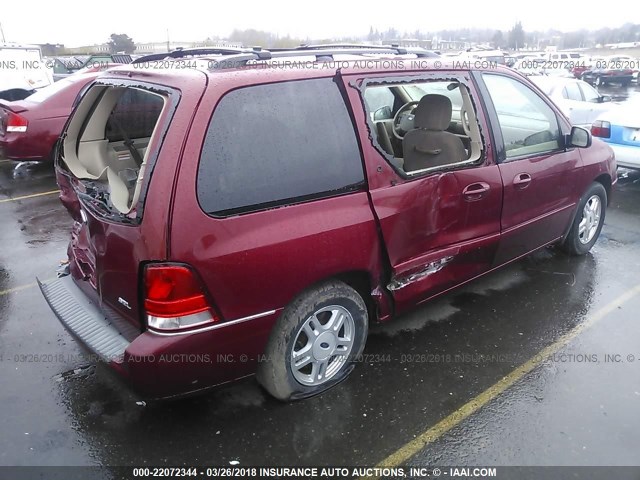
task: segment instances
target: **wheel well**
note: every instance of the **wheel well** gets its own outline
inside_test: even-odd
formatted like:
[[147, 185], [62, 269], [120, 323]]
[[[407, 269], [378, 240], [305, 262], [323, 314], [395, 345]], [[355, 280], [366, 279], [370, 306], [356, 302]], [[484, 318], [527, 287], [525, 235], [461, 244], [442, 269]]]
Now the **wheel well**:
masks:
[[611, 177], [607, 174], [602, 174], [595, 179], [596, 182], [601, 183], [604, 187], [606, 191], [607, 195], [607, 206], [608, 206], [610, 202], [612, 185]]
[[371, 294], [372, 290], [372, 286], [369, 273], [365, 271], [354, 271], [342, 273], [334, 277], [334, 278], [345, 283], [357, 291], [364, 301], [367, 307], [369, 320], [370, 323], [378, 318], [377, 308]]

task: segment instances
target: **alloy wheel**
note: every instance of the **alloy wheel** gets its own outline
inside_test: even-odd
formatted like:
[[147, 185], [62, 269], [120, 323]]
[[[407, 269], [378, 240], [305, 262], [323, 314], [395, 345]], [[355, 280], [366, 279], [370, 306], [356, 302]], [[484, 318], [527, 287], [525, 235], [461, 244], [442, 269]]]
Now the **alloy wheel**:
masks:
[[324, 383], [336, 375], [347, 361], [353, 347], [355, 334], [355, 322], [350, 312], [344, 307], [337, 305], [332, 305], [320, 309], [306, 319], [298, 331], [290, 353], [290, 359], [291, 371], [296, 381], [307, 386], [316, 386]]
[[583, 208], [582, 217], [578, 227], [578, 235], [579, 239], [582, 244], [588, 244], [595, 236], [599, 226], [602, 210], [602, 203], [600, 197], [597, 195], [592, 195], [588, 200]]

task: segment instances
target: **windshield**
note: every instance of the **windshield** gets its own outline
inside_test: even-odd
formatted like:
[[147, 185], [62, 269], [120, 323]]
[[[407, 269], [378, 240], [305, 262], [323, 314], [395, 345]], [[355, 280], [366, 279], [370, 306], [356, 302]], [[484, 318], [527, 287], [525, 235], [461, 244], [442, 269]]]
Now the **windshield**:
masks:
[[450, 99], [454, 110], [460, 110], [462, 103], [462, 99], [459, 88], [455, 87], [450, 90], [451, 85], [457, 85], [450, 82], [427, 82], [423, 83], [410, 85], [404, 87], [406, 93], [410, 96], [413, 101], [417, 101], [427, 94], [438, 94], [446, 96]]

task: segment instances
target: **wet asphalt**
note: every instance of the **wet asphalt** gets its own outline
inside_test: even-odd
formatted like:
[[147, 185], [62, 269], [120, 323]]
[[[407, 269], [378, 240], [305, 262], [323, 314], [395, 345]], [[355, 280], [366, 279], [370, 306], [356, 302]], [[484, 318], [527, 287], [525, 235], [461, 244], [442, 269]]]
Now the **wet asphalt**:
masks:
[[[322, 396], [287, 405], [269, 398], [252, 379], [197, 397], [171, 402], [140, 402], [106, 367], [89, 362], [86, 354], [55, 319], [34, 283], [36, 277], [51, 278], [66, 249], [71, 221], [54, 193], [0, 204], [0, 465], [226, 465], [237, 461], [241, 465], [375, 465], [451, 414], [569, 332], [598, 315], [598, 320], [575, 336], [551, 358], [536, 363], [535, 368], [461, 422], [415, 453], [404, 464], [420, 465], [640, 465], [640, 295], [631, 296], [622, 304], [600, 316], [601, 309], [640, 283], [640, 172], [622, 171], [600, 239], [589, 255], [573, 259], [550, 247], [460, 289], [371, 332], [363, 359], [349, 379]], [[50, 165], [22, 166], [0, 161], [0, 201], [57, 189]], [[640, 94], [640, 86], [626, 92], [612, 87], [608, 92], [621, 98]]]

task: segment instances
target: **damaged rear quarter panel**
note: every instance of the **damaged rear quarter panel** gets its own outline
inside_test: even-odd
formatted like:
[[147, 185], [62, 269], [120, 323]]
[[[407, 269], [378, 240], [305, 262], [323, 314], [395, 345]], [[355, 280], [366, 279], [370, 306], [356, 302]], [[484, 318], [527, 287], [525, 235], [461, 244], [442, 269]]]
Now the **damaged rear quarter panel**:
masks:
[[[177, 75], [138, 75], [134, 72], [109, 73], [99, 79], [99, 83], [113, 85], [145, 88], [166, 93], [172, 90], [172, 105], [161, 114], [159, 126], [166, 126], [163, 132], [158, 131], [149, 147], [152, 154], [144, 180], [143, 193], [139, 200], [136, 220], [129, 224], [115, 222], [101, 216], [82, 201], [76, 204], [83, 205], [87, 220], [79, 224], [86, 234], [77, 236], [82, 242], [70, 245], [71, 272], [78, 284], [88, 296], [99, 304], [103, 303], [134, 324], [141, 327], [140, 285], [139, 280], [140, 267], [146, 262], [153, 260], [165, 260], [168, 256], [168, 219], [175, 174], [185, 139], [197, 105], [206, 85], [206, 75], [194, 70]], [[93, 268], [98, 289], [93, 289], [87, 280], [86, 264], [84, 272], [74, 257], [74, 251], [85, 251], [87, 258], [95, 258]], [[72, 209], [77, 208], [67, 182], [61, 181], [66, 207]], [[67, 174], [59, 165], [58, 176]], [[184, 90], [191, 90], [190, 95], [184, 95]], [[127, 305], [121, 302], [120, 298], [125, 300]]]

